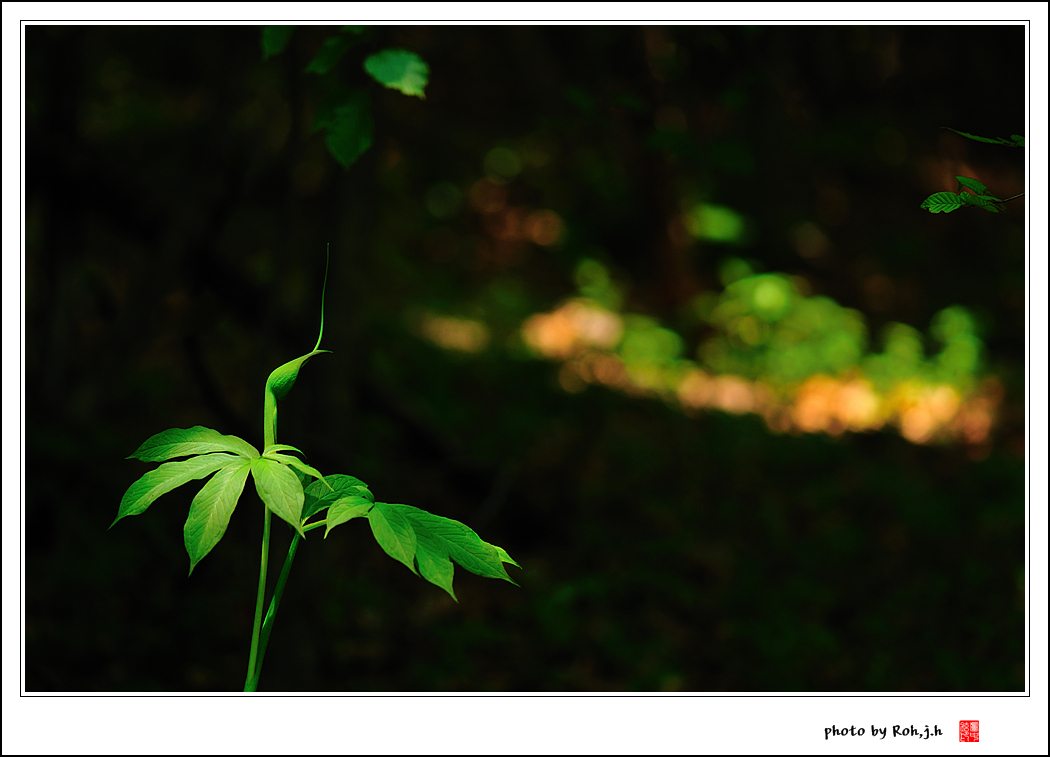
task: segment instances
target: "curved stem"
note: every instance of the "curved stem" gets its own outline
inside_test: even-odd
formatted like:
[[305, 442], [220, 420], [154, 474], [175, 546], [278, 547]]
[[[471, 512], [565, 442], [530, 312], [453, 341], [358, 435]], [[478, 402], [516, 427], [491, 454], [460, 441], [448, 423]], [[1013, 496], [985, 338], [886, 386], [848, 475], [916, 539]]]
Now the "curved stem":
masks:
[[262, 611], [264, 602], [271, 523], [271, 511], [264, 505], [264, 526], [262, 544], [259, 581], [252, 639], [247, 673], [244, 691], [254, 691], [253, 682], [257, 681], [256, 661], [261, 631]]
[[267, 646], [277, 611], [290, 571], [296, 553], [301, 539], [298, 533], [294, 533], [291, 543], [274, 591], [262, 628], [254, 676], [250, 680], [247, 685], [245, 691], [256, 691]]

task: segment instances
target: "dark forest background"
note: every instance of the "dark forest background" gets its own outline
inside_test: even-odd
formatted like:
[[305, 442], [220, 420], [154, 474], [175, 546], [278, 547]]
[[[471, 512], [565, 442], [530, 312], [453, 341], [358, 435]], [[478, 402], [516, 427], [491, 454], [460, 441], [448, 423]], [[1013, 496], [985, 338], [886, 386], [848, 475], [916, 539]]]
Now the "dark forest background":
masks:
[[[163, 496], [144, 514], [109, 529], [124, 490], [150, 466], [124, 458], [152, 433], [200, 424], [261, 444], [262, 388], [269, 371], [315, 343], [326, 245], [331, 244], [324, 345], [335, 353], [312, 360], [281, 407], [280, 441], [300, 447], [319, 470], [360, 476], [382, 501], [404, 502], [465, 522], [522, 564], [509, 570], [521, 588], [456, 571], [457, 603], [383, 554], [362, 521], [310, 536], [300, 550], [270, 644], [261, 689], [273, 691], [1016, 691], [1024, 690], [1024, 198], [993, 215], [972, 207], [936, 217], [918, 208], [929, 193], [956, 189], [938, 178], [963, 165], [1001, 198], [1025, 191], [1023, 153], [962, 138], [941, 126], [990, 137], [1026, 134], [1023, 26], [632, 26], [370, 27], [335, 74], [370, 92], [375, 144], [345, 170], [311, 127], [323, 91], [306, 66], [336, 27], [298, 27], [284, 53], [263, 61], [259, 27], [28, 26], [25, 31], [25, 688], [29, 691], [208, 691], [240, 689], [247, 663], [261, 532], [260, 504], [249, 485], [223, 541], [189, 576], [181, 529], [196, 484]], [[723, 291], [728, 264], [779, 273], [865, 317], [873, 351], [886, 324], [904, 323], [925, 334], [935, 313], [956, 305], [973, 314], [983, 349], [979, 379], [999, 388], [993, 427], [979, 440], [954, 437], [914, 443], [892, 425], [868, 433], [773, 432], [758, 414], [700, 410], [600, 385], [567, 388], [559, 365], [522, 348], [520, 324], [578, 294], [582, 260], [598, 260], [624, 293], [623, 312], [640, 313], [680, 335], [689, 359], [711, 331], [690, 304]], [[392, 46], [417, 52], [431, 67], [425, 100], [380, 87], [361, 72], [362, 56]], [[513, 240], [475, 189], [488, 174], [505, 207], [548, 210], [560, 221], [557, 239]], [[746, 216], [748, 233], [730, 243], [684, 238], [676, 219], [699, 199]], [[491, 339], [481, 351], [448, 350], [427, 337], [423, 313], [484, 322]], [[813, 222], [830, 242], [817, 253], [796, 243], [799, 225]], [[280, 566], [289, 534], [277, 526], [270, 565]]]

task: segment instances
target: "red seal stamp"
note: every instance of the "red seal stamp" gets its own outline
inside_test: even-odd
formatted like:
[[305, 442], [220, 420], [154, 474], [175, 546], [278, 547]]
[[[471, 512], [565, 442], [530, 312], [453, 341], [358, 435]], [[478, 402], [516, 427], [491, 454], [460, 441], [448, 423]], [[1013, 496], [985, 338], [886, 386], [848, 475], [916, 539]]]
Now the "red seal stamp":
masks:
[[961, 720], [959, 723], [959, 738], [960, 742], [979, 742], [979, 720]]

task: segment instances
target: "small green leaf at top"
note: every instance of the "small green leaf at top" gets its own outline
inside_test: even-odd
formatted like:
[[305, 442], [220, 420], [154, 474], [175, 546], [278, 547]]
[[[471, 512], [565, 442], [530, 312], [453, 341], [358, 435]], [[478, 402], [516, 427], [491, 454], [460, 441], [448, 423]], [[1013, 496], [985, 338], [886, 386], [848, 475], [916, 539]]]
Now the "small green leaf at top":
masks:
[[263, 56], [264, 60], [274, 55], [281, 53], [286, 47], [294, 30], [295, 26], [279, 25], [263, 26], [262, 37]]
[[201, 426], [195, 426], [188, 429], [173, 428], [155, 434], [142, 443], [137, 450], [127, 457], [147, 462], [161, 461], [177, 457], [206, 454], [216, 452], [230, 452], [248, 458], [258, 457], [259, 453], [253, 446], [239, 437], [224, 435], [212, 429]]
[[424, 90], [428, 82], [429, 67], [417, 54], [399, 49], [388, 49], [368, 57], [363, 64], [366, 72], [385, 87], [395, 89], [406, 95], [415, 96], [425, 99]]

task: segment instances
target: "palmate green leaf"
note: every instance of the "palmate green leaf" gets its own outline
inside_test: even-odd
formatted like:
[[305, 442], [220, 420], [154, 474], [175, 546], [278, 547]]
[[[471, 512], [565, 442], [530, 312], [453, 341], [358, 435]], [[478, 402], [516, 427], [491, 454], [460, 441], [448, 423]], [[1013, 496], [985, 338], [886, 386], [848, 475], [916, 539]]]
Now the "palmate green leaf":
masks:
[[[229, 465], [243, 463], [246, 458], [239, 456], [221, 453], [215, 453], [196, 457], [183, 461], [164, 463], [156, 469], [145, 474], [128, 488], [121, 501], [116, 518], [110, 527], [122, 518], [144, 512], [152, 502], [162, 495], [191, 480], [203, 478]], [[263, 459], [256, 457], [253, 462]]]
[[259, 496], [270, 511], [293, 526], [302, 538], [306, 538], [301, 523], [301, 516], [304, 500], [304, 491], [299, 479], [290, 467], [268, 458], [261, 457], [251, 460], [251, 470]]
[[269, 25], [263, 27], [262, 36], [262, 43], [264, 60], [274, 55], [281, 53], [286, 47], [294, 30], [295, 26]]
[[505, 550], [482, 540], [472, 529], [457, 521], [432, 514], [413, 506], [377, 502], [366, 512], [376, 541], [390, 556], [406, 565], [409, 569], [448, 592], [456, 600], [452, 585], [454, 569], [452, 561], [480, 576], [501, 579], [517, 585], [506, 572], [503, 563], [509, 563], [519, 567]]
[[370, 104], [367, 93], [362, 90], [351, 90], [337, 98], [319, 110], [313, 125], [314, 130], [322, 128], [327, 130], [326, 143], [332, 156], [345, 168], [349, 167], [357, 158], [371, 146], [373, 139], [373, 124]]
[[216, 452], [231, 452], [246, 458], [258, 457], [259, 453], [252, 445], [236, 436], [222, 434], [212, 429], [201, 426], [195, 426], [188, 429], [172, 428], [154, 435], [141, 444], [137, 450], [127, 457], [149, 462], [166, 460], [177, 457], [206, 454]]
[[196, 564], [214, 548], [223, 536], [242, 492], [251, 468], [251, 460], [243, 459], [219, 470], [204, 486], [193, 499], [184, 528], [184, 541], [190, 560], [190, 571], [191, 575]]
[[949, 213], [963, 206], [965, 201], [958, 194], [947, 192], [941, 192], [928, 196], [922, 203], [920, 207], [928, 210], [932, 213]]
[[424, 89], [428, 82], [429, 67], [417, 54], [399, 49], [388, 49], [368, 57], [364, 63], [365, 70], [378, 82], [388, 88], [396, 89], [406, 95], [419, 97], [425, 100]]
[[305, 499], [302, 516], [304, 521], [341, 500], [362, 497], [370, 503], [374, 501], [374, 497], [364, 482], [355, 477], [343, 474], [332, 474], [325, 477], [325, 481], [331, 488], [326, 487], [321, 481], [315, 481], [305, 488]]

